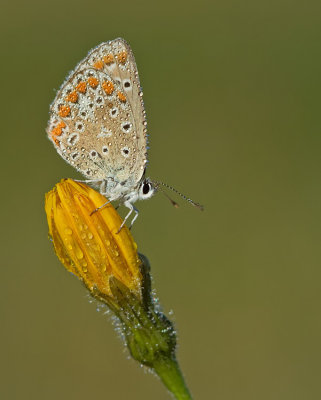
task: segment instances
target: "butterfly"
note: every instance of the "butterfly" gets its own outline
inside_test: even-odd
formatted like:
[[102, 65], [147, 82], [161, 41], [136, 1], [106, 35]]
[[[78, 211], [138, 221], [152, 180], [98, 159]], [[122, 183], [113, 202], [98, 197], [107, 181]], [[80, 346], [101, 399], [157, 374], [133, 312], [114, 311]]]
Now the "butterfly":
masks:
[[[145, 177], [147, 158], [147, 125], [143, 99], [143, 94], [133, 53], [128, 43], [122, 37], [114, 40], [102, 43], [93, 49], [89, 53], [76, 67], [69, 75], [59, 90], [50, 108], [50, 117], [47, 129], [48, 136], [63, 159], [85, 176], [84, 182], [99, 185], [100, 192], [109, 199], [102, 207], [112, 201], [118, 201], [129, 209], [119, 231], [134, 210], [135, 215], [131, 222], [131, 227], [139, 214], [133, 203], [138, 200], [150, 199], [162, 185], [172, 189], [194, 205], [202, 207], [178, 192], [173, 188], [161, 182], [157, 182]], [[173, 204], [178, 204], [171, 200]]]

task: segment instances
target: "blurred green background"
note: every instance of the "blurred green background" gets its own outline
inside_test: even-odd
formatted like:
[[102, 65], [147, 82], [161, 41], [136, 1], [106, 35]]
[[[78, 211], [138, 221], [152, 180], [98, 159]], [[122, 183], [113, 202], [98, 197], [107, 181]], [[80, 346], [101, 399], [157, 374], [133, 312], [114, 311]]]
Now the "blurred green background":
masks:
[[47, 238], [47, 226], [43, 206], [45, 193], [64, 177], [81, 178], [57, 153], [45, 135], [49, 106], [66, 75], [99, 42], [122, 36], [130, 43], [134, 51], [144, 92], [150, 138], [148, 175], [169, 183], [206, 206], [204, 213], [178, 200], [182, 207], [176, 211], [162, 195], [137, 204], [141, 214], [132, 231], [140, 249], [150, 260], [157, 293], [166, 313], [173, 309], [179, 340], [178, 358], [190, 389], [196, 399], [242, 400], [257, 399], [321, 399], [320, 235], [321, 231], [320, 145], [321, 33], [320, 2], [268, 1], [137, 1], [61, 0], [51, 1], [2, 1], [0, 18], [1, 62], [1, 135], [2, 139], [1, 224], [1, 338], [0, 399], [169, 399], [161, 383], [130, 360], [107, 317], [97, 312], [81, 284], [60, 265]]

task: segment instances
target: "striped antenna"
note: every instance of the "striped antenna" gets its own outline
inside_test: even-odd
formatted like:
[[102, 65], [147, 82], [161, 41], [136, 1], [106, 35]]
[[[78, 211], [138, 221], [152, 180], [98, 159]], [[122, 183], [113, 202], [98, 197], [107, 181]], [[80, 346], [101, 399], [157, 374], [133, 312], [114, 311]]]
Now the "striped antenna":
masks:
[[[198, 203], [195, 202], [191, 199], [181, 193], [177, 190], [171, 186], [162, 182], [153, 181], [153, 182], [157, 189], [159, 189], [161, 185], [169, 189], [177, 194], [185, 200], [194, 206], [198, 208], [202, 211], [204, 210], [204, 207]], [[177, 208], [180, 206], [174, 201], [162, 190], [163, 194], [170, 200], [174, 207], [175, 206]]]

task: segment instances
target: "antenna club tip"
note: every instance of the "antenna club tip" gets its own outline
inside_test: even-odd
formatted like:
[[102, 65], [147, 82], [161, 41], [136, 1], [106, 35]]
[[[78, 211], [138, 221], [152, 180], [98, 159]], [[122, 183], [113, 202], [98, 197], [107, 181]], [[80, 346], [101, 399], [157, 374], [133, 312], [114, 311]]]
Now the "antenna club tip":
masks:
[[193, 205], [199, 209], [199, 210], [204, 211], [204, 206], [200, 204], [196, 203], [192, 202], [194, 203], [190, 203]]

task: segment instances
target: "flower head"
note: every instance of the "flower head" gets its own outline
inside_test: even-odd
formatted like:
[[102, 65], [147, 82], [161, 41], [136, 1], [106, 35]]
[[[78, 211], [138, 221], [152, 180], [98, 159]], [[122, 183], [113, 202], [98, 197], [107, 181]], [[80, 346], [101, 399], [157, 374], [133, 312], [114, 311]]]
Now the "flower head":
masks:
[[117, 233], [122, 222], [120, 217], [112, 205], [108, 204], [98, 212], [91, 214], [94, 210], [106, 202], [106, 198], [88, 186], [70, 179], [64, 179], [52, 190], [46, 194], [45, 207], [49, 228], [49, 233], [52, 239], [56, 254], [67, 270], [73, 273], [81, 279], [89, 290], [93, 293], [97, 291], [101, 294], [108, 296], [113, 296], [110, 287], [110, 278], [115, 278], [123, 284], [137, 296], [141, 297], [141, 288], [142, 276], [140, 270], [141, 261], [137, 253], [137, 247], [126, 225]]

